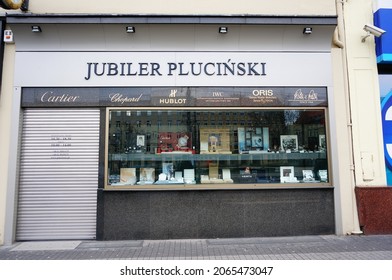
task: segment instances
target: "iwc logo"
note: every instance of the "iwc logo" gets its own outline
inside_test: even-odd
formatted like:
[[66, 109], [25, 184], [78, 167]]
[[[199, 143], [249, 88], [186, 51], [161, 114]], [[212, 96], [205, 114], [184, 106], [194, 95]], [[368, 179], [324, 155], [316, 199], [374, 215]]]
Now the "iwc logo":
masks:
[[26, 1], [24, 0], [0, 0], [0, 7], [1, 7], [5, 9], [20, 9], [24, 3]]

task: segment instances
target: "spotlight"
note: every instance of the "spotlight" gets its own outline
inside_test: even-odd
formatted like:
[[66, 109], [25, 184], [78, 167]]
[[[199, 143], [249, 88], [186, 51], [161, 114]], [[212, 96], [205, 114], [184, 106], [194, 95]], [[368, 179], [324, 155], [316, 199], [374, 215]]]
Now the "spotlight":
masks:
[[126, 32], [129, 33], [135, 33], [135, 27], [133, 26], [127, 26], [126, 28]]
[[219, 27], [219, 33], [222, 34], [226, 34], [228, 32], [228, 28], [226, 27]]
[[35, 33], [41, 33], [42, 31], [41, 27], [39, 26], [32, 26], [31, 29], [32, 27], [32, 32]]
[[303, 34], [309, 35], [312, 34], [312, 27], [305, 27], [303, 30]]

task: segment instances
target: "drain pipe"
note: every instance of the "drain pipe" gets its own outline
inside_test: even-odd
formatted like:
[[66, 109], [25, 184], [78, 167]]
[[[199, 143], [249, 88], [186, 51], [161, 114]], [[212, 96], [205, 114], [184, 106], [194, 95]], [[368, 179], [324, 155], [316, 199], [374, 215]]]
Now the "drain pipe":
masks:
[[344, 48], [344, 45], [342, 41], [340, 41], [339, 36], [339, 31], [338, 27], [336, 27], [334, 32], [333, 35], [333, 41], [334, 45], [342, 49]]
[[[349, 0], [336, 0], [336, 7], [338, 19], [338, 24], [333, 35], [333, 43], [338, 47], [342, 49], [344, 78], [344, 87], [345, 95], [347, 99], [347, 111], [349, 115], [349, 123], [347, 124], [349, 137], [349, 142], [350, 150], [349, 148], [350, 158], [350, 175], [353, 187], [355, 188], [356, 184], [355, 175], [355, 165], [353, 149], [353, 142], [352, 119], [352, 114], [350, 92], [350, 83], [348, 71], [348, 67], [347, 50], [345, 42], [346, 36], [345, 32], [344, 9], [344, 4]], [[353, 220], [353, 230], [347, 234], [359, 235], [364, 233], [360, 229], [356, 202], [354, 188], [351, 192]]]

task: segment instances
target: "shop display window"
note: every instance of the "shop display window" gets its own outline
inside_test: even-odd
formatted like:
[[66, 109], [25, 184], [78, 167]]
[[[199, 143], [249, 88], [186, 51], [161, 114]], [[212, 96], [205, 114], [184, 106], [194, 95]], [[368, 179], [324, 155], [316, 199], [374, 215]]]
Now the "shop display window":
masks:
[[239, 109], [223, 108], [190, 109], [144, 110], [133, 108], [119, 109], [108, 109], [106, 188], [135, 188], [157, 186], [181, 186], [185, 188], [191, 186], [217, 187], [227, 185], [240, 188], [270, 184], [310, 184], [317, 185], [329, 182], [330, 174], [328, 167], [328, 140], [326, 126], [326, 108], [301, 109], [295, 108], [273, 109], [243, 108]]

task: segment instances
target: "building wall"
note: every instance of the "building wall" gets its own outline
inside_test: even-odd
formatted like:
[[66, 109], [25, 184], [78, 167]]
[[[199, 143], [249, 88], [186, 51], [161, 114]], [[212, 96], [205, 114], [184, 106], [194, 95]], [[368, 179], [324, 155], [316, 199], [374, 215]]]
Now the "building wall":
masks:
[[[133, 1], [121, 0], [114, 2], [101, 0], [93, 1], [68, 1], [30, 0], [29, 13], [36, 14], [137, 14], [153, 15], [158, 14], [177, 15], [250, 15], [333, 16], [339, 13], [340, 33], [339, 39], [343, 42], [345, 48], [340, 48], [331, 43], [333, 62], [333, 97], [330, 101], [330, 121], [333, 152], [337, 157], [333, 158], [333, 165], [335, 193], [336, 233], [343, 234], [358, 231], [358, 226], [354, 196], [354, 186], [374, 186], [385, 185], [385, 171], [383, 159], [377, 73], [373, 37], [369, 37], [365, 43], [361, 43], [361, 36], [366, 35], [362, 29], [365, 23], [372, 23], [372, 0], [349, 1], [336, 4], [334, 0], [297, 0], [294, 5], [292, 0], [245, 0], [240, 2], [233, 0], [223, 2], [215, 0], [199, 0], [187, 1], [187, 5], [183, 5], [183, 1], [177, 0], [161, 1], [157, 0], [147, 1]], [[7, 45], [4, 62], [3, 83], [0, 101], [0, 135], [8, 135], [11, 128], [11, 116], [13, 84], [14, 45]], [[10, 143], [8, 137], [0, 137], [0, 244], [3, 243], [7, 190], [7, 184], [16, 180], [8, 176], [8, 158]], [[6, 11], [10, 13], [18, 13], [21, 11]]]
[[9, 148], [10, 144], [8, 135], [10, 135], [11, 123], [11, 112], [13, 80], [14, 58], [15, 50], [13, 45], [8, 45], [5, 47], [4, 60], [4, 66], [1, 91], [0, 96], [0, 167], [0, 245], [2, 245], [4, 241], [5, 215], [6, 199], [7, 193], [8, 163]]
[[372, 6], [372, 0], [360, 0], [343, 2], [337, 6], [338, 18], [341, 38], [345, 47], [341, 49], [332, 49], [334, 66], [335, 104], [334, 110], [329, 113], [334, 114], [338, 133], [337, 137], [338, 145], [334, 146], [338, 149], [338, 173], [334, 173], [334, 180], [338, 180], [340, 185], [336, 193], [336, 209], [338, 213], [337, 232], [346, 233], [352, 232], [356, 233], [359, 229], [357, 214], [357, 207], [353, 187], [358, 186], [386, 186], [381, 126], [379, 94], [374, 38], [373, 36], [368, 37], [365, 42], [361, 42], [366, 33], [363, 29], [364, 25], [373, 23]]
[[[279, 0], [275, 1], [261, 0], [247, 0], [239, 2], [234, 0], [226, 1], [223, 6], [221, 1], [213, 0], [199, 0], [187, 1], [187, 5], [183, 5], [183, 1], [179, 0], [159, 1], [161, 0], [145, 1], [134, 1], [120, 0], [113, 4], [113, 2], [101, 0], [93, 1], [79, 1], [73, 0], [67, 1], [29, 0], [29, 12], [33, 14], [76, 14], [91, 14], [149, 14], [192, 15], [196, 14], [203, 15], [228, 15], [232, 14], [277, 15], [307, 15], [311, 16], [318, 15], [322, 15], [331, 16], [336, 14], [334, 1], [316, 0], [297, 0], [294, 6], [292, 0]], [[4, 60], [3, 82], [0, 99], [0, 131], [1, 135], [9, 135], [11, 127], [11, 116], [13, 85], [14, 45], [7, 45]], [[15, 178], [9, 178], [8, 159], [10, 145], [10, 141], [9, 137], [0, 137], [0, 245], [4, 242], [7, 188], [8, 184], [15, 181]], [[0, 9], [0, 14], [11, 13], [19, 13], [22, 11], [6, 11]]]
[[368, 186], [385, 185], [385, 173], [383, 151], [380, 107], [379, 94], [379, 86], [375, 50], [374, 36], [368, 37], [365, 42], [361, 42], [361, 37], [367, 34], [363, 29], [365, 24], [373, 24], [372, 0], [360, 0], [346, 2], [344, 13], [347, 39], [346, 44], [347, 54], [347, 59], [349, 70], [349, 80], [352, 120], [354, 152], [354, 157], [356, 186]]
[[[102, 192], [103, 200], [100, 210], [105, 221], [98, 229], [98, 239], [105, 240], [172, 239], [191, 238], [239, 238], [268, 236], [323, 235], [334, 234], [335, 223], [333, 209], [333, 189], [307, 189], [231, 190], [218, 190], [174, 191], [108, 192]], [[308, 211], [310, 206], [313, 211]]]

